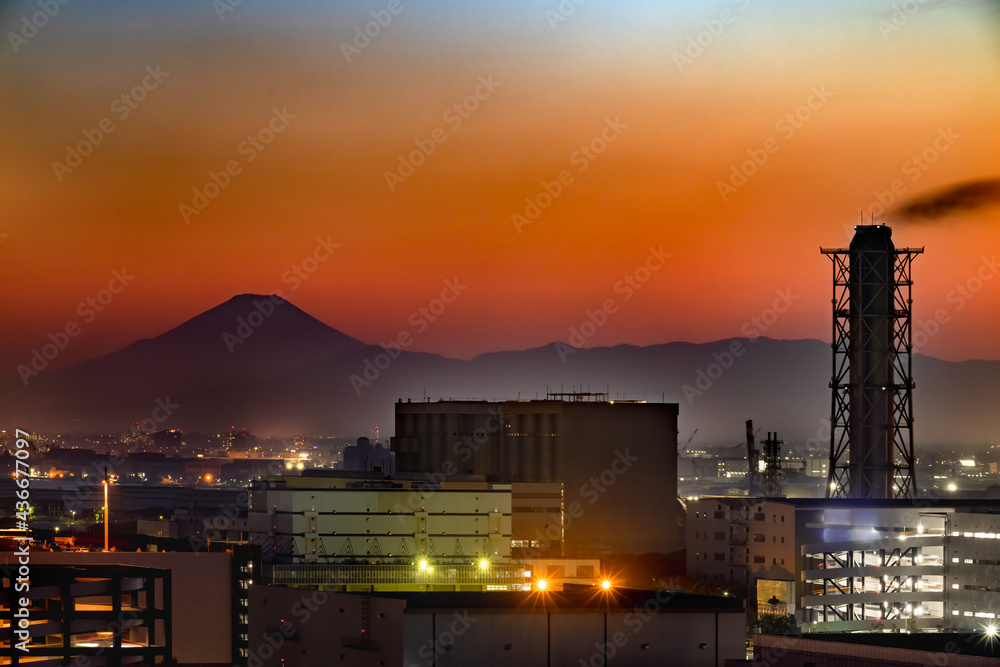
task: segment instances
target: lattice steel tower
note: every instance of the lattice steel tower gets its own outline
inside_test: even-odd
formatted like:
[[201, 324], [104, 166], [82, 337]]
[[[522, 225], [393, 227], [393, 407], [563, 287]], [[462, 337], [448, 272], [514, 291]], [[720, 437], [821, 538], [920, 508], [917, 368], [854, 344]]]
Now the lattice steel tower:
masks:
[[912, 391], [911, 264], [916, 255], [923, 252], [923, 248], [895, 248], [891, 239], [891, 229], [883, 225], [858, 225], [849, 249], [820, 249], [833, 260], [833, 372], [830, 384], [832, 397], [830, 456], [827, 496], [835, 498], [911, 498], [916, 495], [912, 424]]

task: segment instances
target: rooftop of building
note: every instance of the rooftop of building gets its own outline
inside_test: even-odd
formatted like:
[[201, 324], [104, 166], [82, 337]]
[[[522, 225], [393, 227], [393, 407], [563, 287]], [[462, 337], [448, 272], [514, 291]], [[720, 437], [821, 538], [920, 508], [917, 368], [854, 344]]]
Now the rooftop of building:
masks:
[[658, 401], [651, 401], [645, 398], [612, 398], [610, 394], [605, 392], [548, 392], [545, 398], [541, 398], [536, 394], [535, 398], [531, 398], [519, 396], [515, 398], [439, 398], [434, 399], [427, 397], [415, 400], [411, 398], [403, 399], [397, 399], [396, 405], [438, 405], [442, 406], [471, 404], [492, 406], [508, 404], [554, 404], [647, 405], [680, 407], [678, 403], [669, 403], [664, 400]]
[[611, 611], [617, 613], [633, 612], [636, 608], [673, 613], [700, 611], [727, 613], [743, 613], [744, 601], [734, 597], [709, 596], [675, 592], [614, 588], [606, 592], [598, 587], [579, 587], [557, 592], [532, 591], [444, 592], [394, 592], [350, 593], [360, 595], [405, 600], [408, 610], [427, 612], [439, 610], [472, 609], [529, 612], [562, 611]]

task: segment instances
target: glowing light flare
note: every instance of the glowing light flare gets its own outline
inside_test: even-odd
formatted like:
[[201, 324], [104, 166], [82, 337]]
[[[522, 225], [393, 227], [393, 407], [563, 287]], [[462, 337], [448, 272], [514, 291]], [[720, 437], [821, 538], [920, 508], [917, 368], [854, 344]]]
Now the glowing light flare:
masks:
[[545, 591], [548, 587], [548, 583], [546, 579], [538, 579], [536, 582], [536, 586], [537, 590], [541, 591]]

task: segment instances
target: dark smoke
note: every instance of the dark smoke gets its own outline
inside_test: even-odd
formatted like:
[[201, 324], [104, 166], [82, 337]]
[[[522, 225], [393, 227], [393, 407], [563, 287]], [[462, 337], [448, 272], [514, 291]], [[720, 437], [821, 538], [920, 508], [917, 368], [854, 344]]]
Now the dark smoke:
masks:
[[956, 184], [936, 192], [910, 201], [902, 205], [892, 213], [893, 217], [903, 221], [937, 220], [953, 213], [977, 210], [990, 206], [1000, 204], [1000, 179], [983, 179]]

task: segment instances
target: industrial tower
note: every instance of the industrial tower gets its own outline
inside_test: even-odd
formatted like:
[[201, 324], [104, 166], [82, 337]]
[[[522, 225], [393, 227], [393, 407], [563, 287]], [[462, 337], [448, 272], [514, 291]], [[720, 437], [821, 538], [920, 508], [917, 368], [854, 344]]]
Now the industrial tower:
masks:
[[827, 497], [880, 499], [911, 498], [916, 495], [912, 424], [912, 391], [911, 264], [916, 255], [923, 252], [923, 248], [895, 248], [891, 239], [891, 229], [883, 225], [859, 225], [848, 249], [820, 249], [833, 260], [833, 371], [830, 385], [832, 393], [830, 459]]

